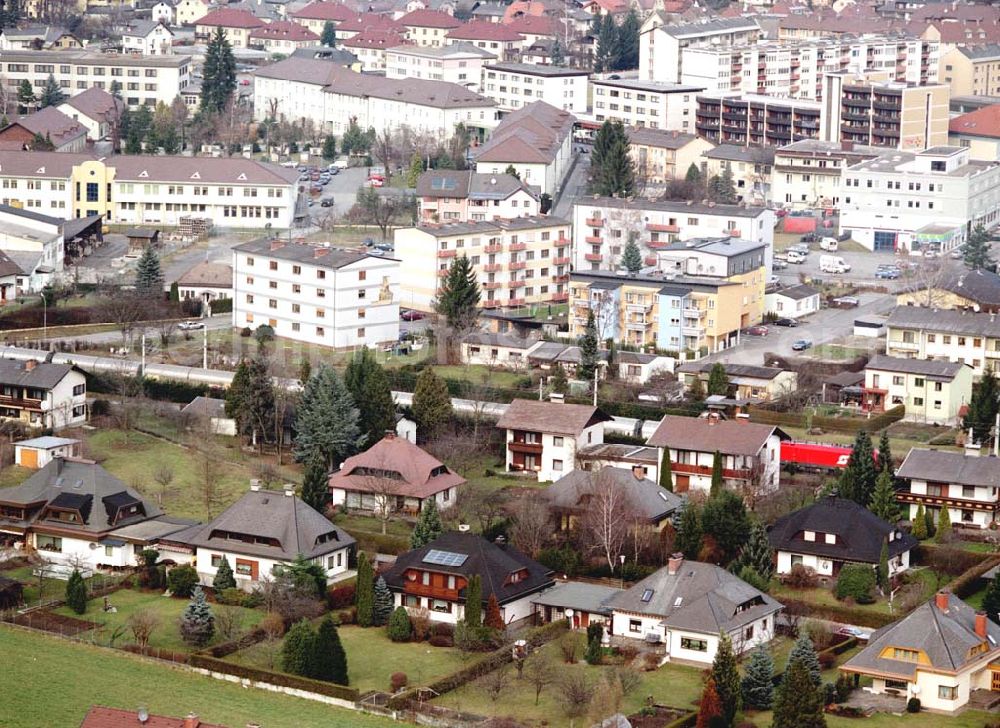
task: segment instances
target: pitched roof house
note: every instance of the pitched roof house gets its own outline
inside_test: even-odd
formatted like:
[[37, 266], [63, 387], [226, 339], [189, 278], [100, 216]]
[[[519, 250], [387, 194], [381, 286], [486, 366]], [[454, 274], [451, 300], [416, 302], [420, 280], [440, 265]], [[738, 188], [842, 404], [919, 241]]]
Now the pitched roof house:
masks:
[[433, 499], [440, 510], [454, 505], [460, 487], [467, 481], [424, 450], [394, 432], [390, 432], [366, 451], [345, 460], [339, 469], [330, 475], [329, 482], [333, 504], [353, 509], [369, 510], [381, 513], [399, 510], [417, 514], [427, 501]]
[[973, 386], [973, 368], [963, 362], [917, 359], [876, 355], [867, 363], [861, 404], [864, 411], [881, 412], [900, 405], [905, 405], [905, 419], [927, 423], [946, 424], [959, 424], [959, 417], [966, 405], [971, 401]]
[[668, 659], [677, 659], [709, 664], [714, 660], [720, 634], [728, 634], [738, 655], [774, 637], [776, 615], [784, 606], [717, 565], [686, 560], [678, 553], [669, 558], [669, 564], [606, 603], [613, 610], [612, 635], [664, 644]]
[[464, 617], [466, 590], [469, 579], [474, 575], [481, 577], [483, 609], [492, 595], [496, 595], [506, 625], [519, 622], [533, 614], [532, 598], [554, 583], [549, 570], [507, 544], [487, 541], [477, 534], [447, 532], [425, 546], [400, 555], [394, 564], [384, 575], [387, 584], [394, 594], [394, 605], [414, 609], [423, 608], [428, 611], [432, 620], [455, 623]]
[[57, 109], [87, 128], [87, 139], [91, 141], [98, 141], [109, 137], [124, 108], [124, 102], [103, 89], [96, 87], [92, 87], [67, 99]]
[[631, 518], [658, 529], [662, 528], [684, 502], [684, 498], [665, 489], [646, 477], [644, 466], [637, 464], [631, 469], [620, 467], [602, 467], [596, 470], [575, 469], [545, 489], [543, 495], [553, 513], [559, 517], [559, 530], [571, 530], [579, 519], [583, 518], [593, 502], [609, 492], [621, 497]]
[[176, 718], [151, 714], [144, 710], [132, 711], [102, 706], [92, 706], [81, 724], [79, 728], [133, 728], [138, 725], [148, 728], [226, 728], [222, 725], [202, 722], [194, 713], [189, 713], [185, 718]]
[[77, 153], [85, 151], [88, 129], [79, 122], [52, 105], [30, 114], [17, 116], [6, 126], [0, 130], [0, 147], [12, 150], [34, 149], [39, 138], [52, 145], [52, 151]]
[[907, 517], [913, 519], [921, 505], [936, 521], [942, 508], [948, 508], [951, 523], [973, 528], [987, 528], [997, 521], [1000, 513], [1000, 461], [992, 457], [980, 457], [972, 450], [963, 453], [914, 448], [910, 450], [897, 472], [897, 477], [909, 482], [896, 492], [897, 501], [907, 508]]
[[87, 417], [86, 396], [86, 377], [80, 369], [72, 365], [47, 362], [0, 359], [0, 419], [11, 419], [23, 422], [33, 427], [51, 428], [56, 430], [85, 422]]
[[973, 691], [993, 689], [1000, 681], [1000, 665], [995, 664], [1000, 658], [1000, 626], [988, 619], [984, 612], [978, 612], [953, 594], [943, 590], [905, 617], [874, 632], [866, 647], [840, 667], [842, 673], [871, 678], [872, 684], [868, 690], [875, 694], [892, 694], [907, 698], [918, 697], [922, 708], [952, 713], [966, 705]]
[[896, 575], [908, 569], [910, 550], [918, 544], [912, 535], [902, 533], [896, 525], [888, 523], [852, 500], [830, 496], [820, 499], [815, 503], [779, 518], [769, 530], [770, 543], [777, 556], [777, 574], [787, 574], [796, 563], [812, 569], [818, 574], [835, 577], [845, 564], [854, 563], [868, 564], [874, 568], [879, 562], [883, 545], [888, 547], [889, 575]]

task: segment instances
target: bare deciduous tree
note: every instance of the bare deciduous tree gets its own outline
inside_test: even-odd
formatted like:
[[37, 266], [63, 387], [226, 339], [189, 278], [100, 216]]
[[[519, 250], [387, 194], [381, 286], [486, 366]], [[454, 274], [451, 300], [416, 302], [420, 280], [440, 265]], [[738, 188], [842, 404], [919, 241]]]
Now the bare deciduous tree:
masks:
[[125, 444], [129, 444], [129, 436], [132, 429], [137, 425], [138, 421], [148, 404], [141, 379], [123, 371], [110, 376], [117, 401], [111, 411], [114, 424], [124, 435]]
[[141, 650], [145, 651], [147, 647], [152, 634], [159, 625], [159, 618], [153, 611], [146, 609], [142, 609], [129, 616], [127, 624], [132, 634], [136, 644]]
[[614, 570], [619, 555], [623, 552], [633, 518], [634, 509], [629, 501], [627, 493], [615, 483], [610, 471], [599, 470], [595, 473], [584, 513], [580, 521], [580, 534], [590, 548], [606, 561], [610, 569]]
[[98, 313], [104, 321], [114, 324], [121, 336], [123, 346], [130, 347], [136, 325], [143, 317], [149, 305], [149, 301], [135, 290], [116, 287], [106, 287], [102, 290], [101, 302], [98, 306]]
[[938, 259], [921, 257], [915, 263], [903, 271], [903, 288], [915, 305], [931, 308], [942, 306], [949, 293], [941, 288], [947, 277], [952, 275]]
[[162, 507], [163, 496], [167, 494], [174, 479], [174, 471], [171, 465], [165, 462], [161, 462], [155, 468], [153, 474], [153, 479], [159, 486], [156, 496], [158, 506]]
[[546, 653], [542, 652], [537, 652], [526, 661], [524, 674], [535, 693], [535, 705], [538, 705], [539, 699], [543, 690], [554, 682], [555, 678], [554, 666]]
[[387, 463], [379, 460], [364, 468], [357, 468], [353, 471], [359, 478], [363, 490], [373, 501], [373, 515], [381, 522], [381, 532], [384, 536], [387, 532], [387, 525], [399, 507], [399, 502], [404, 482], [398, 477], [398, 473], [390, 468]]
[[514, 544], [521, 550], [533, 558], [539, 553], [552, 533], [553, 527], [548, 502], [540, 495], [534, 492], [519, 499], [513, 511], [513, 527], [511, 533]]
[[510, 683], [510, 676], [507, 664], [503, 664], [498, 668], [487, 674], [483, 679], [481, 684], [487, 696], [495, 703], [506, 690]]
[[567, 671], [558, 684], [560, 696], [566, 716], [572, 720], [583, 716], [586, 712], [591, 700], [593, 689], [585, 674], [578, 671]]
[[219, 458], [219, 454], [207, 449], [199, 455], [198, 472], [200, 482], [198, 485], [202, 503], [205, 509], [207, 519], [212, 520], [215, 508], [220, 504], [221, 497], [219, 490], [224, 471], [225, 463]]
[[243, 632], [245, 620], [243, 610], [239, 607], [231, 605], [217, 605], [214, 610], [215, 622], [215, 628], [219, 635], [226, 641], [231, 641], [239, 638]]

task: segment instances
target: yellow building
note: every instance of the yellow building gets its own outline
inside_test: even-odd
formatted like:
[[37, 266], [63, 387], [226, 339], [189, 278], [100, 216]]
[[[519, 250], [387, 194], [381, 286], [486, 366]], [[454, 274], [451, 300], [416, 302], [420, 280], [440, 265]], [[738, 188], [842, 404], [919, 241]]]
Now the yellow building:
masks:
[[953, 48], [942, 55], [939, 62], [939, 79], [950, 86], [950, 96], [995, 96], [1000, 95], [1000, 44], [986, 44]]
[[103, 215], [106, 221], [113, 219], [112, 196], [112, 187], [115, 176], [115, 168], [101, 160], [91, 159], [76, 165], [72, 168], [70, 183], [72, 192], [73, 219], [95, 215]]
[[693, 134], [657, 129], [633, 127], [628, 130], [629, 148], [638, 176], [650, 184], [661, 185], [675, 179], [683, 179], [692, 164], [700, 168], [702, 154], [714, 148], [712, 143]]

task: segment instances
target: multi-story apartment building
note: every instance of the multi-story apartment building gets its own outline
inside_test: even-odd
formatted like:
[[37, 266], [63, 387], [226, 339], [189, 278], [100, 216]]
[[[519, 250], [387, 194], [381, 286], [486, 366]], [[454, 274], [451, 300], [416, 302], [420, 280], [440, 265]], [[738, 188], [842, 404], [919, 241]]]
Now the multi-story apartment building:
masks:
[[263, 238], [235, 246], [233, 250], [233, 328], [253, 328], [266, 324], [273, 328], [277, 336], [312, 344], [318, 344], [337, 348], [374, 345], [399, 339], [399, 289], [400, 265], [398, 260], [320, 245], [297, 244]]
[[970, 311], [938, 310], [914, 306], [899, 306], [890, 315], [886, 324], [886, 355], [894, 357], [960, 362], [970, 365], [978, 378], [987, 366], [996, 369], [1000, 363], [1000, 323], [994, 313], [975, 313]]
[[684, 132], [695, 131], [695, 101], [702, 88], [690, 85], [621, 78], [595, 79], [591, 80], [593, 103], [592, 116], [597, 123], [610, 119], [618, 119], [628, 126], [643, 128], [675, 130]]
[[265, 21], [258, 18], [248, 10], [240, 8], [219, 7], [209, 12], [197, 20], [195, 31], [195, 39], [203, 42], [207, 41], [221, 28], [225, 37], [233, 48], [250, 48], [250, 36], [253, 31], [266, 25]]
[[486, 174], [465, 170], [428, 170], [419, 177], [416, 188], [420, 222], [446, 222], [483, 221], [498, 218], [508, 218], [539, 215], [539, 198], [525, 183], [513, 175], [503, 174]]
[[457, 84], [473, 91], [479, 91], [484, 64], [496, 60], [496, 55], [470, 44], [456, 44], [437, 47], [410, 45], [402, 45], [386, 50], [386, 78], [405, 79], [409, 78], [426, 79]]
[[426, 8], [419, 8], [404, 15], [397, 21], [406, 28], [407, 40], [420, 46], [439, 47], [447, 44], [447, 36], [450, 31], [463, 25], [463, 21], [459, 20], [445, 12]]
[[758, 206], [769, 204], [772, 199], [771, 191], [775, 153], [775, 146], [747, 146], [727, 143], [718, 145], [702, 154], [703, 159], [702, 170], [705, 179], [724, 175], [727, 171], [733, 178], [737, 202]]
[[948, 508], [951, 521], [967, 527], [988, 528], [996, 522], [1000, 511], [1000, 472], [994, 459], [980, 456], [974, 449], [963, 453], [914, 448], [910, 450], [896, 474], [898, 478], [907, 481], [904, 488], [896, 491], [896, 498], [906, 511], [905, 517], [912, 520], [921, 506], [937, 522], [942, 508]]
[[275, 21], [251, 30], [248, 40], [248, 47], [266, 51], [272, 54], [288, 55], [301, 48], [306, 48], [320, 45], [320, 36], [316, 34], [299, 24], [291, 21]]
[[987, 44], [964, 45], [953, 47], [941, 54], [939, 65], [939, 80], [949, 85], [950, 96], [1000, 96], [1000, 44], [991, 43]]
[[362, 128], [372, 127], [380, 130], [405, 126], [416, 132], [425, 132], [444, 138], [450, 137], [459, 122], [482, 134], [496, 125], [494, 102], [460, 85], [443, 81], [407, 78], [389, 78], [357, 73], [330, 61], [292, 57], [264, 67], [254, 73], [254, 111], [258, 119], [273, 117], [292, 120], [311, 119], [323, 133], [343, 134], [353, 120]]
[[402, 285], [402, 302], [404, 306], [426, 311], [431, 310], [442, 280], [456, 256], [467, 255], [476, 274], [482, 293], [480, 304], [483, 308], [518, 307], [533, 304], [567, 301], [570, 264], [569, 222], [554, 217], [536, 216], [472, 222], [421, 225], [395, 230], [395, 254], [406, 272]]
[[637, 177], [650, 185], [662, 185], [671, 180], [684, 178], [692, 164], [700, 168], [702, 154], [714, 148], [711, 143], [692, 134], [658, 129], [632, 127], [628, 129], [629, 151], [635, 165]]
[[777, 204], [794, 209], [808, 209], [840, 206], [842, 174], [846, 167], [888, 153], [885, 149], [853, 144], [849, 142], [826, 142], [818, 140], [803, 140], [779, 148], [774, 151], [774, 163], [771, 184], [771, 199]]
[[737, 47], [695, 46], [683, 48], [681, 82], [702, 87], [709, 94], [763, 94], [780, 97], [823, 100], [825, 91], [823, 80], [827, 74], [847, 71], [853, 73], [875, 72], [886, 79], [916, 85], [936, 82], [938, 74], [938, 43], [934, 41], [863, 35], [853, 37], [821, 38], [799, 41], [754, 42]]
[[105, 54], [86, 51], [65, 50], [61, 51], [23, 51], [5, 52], [0, 60], [4, 79], [11, 95], [16, 96], [18, 88], [25, 79], [36, 89], [36, 96], [51, 74], [67, 96], [72, 96], [94, 87], [111, 90], [112, 82], [120, 83], [122, 99], [130, 106], [153, 105], [160, 101], [168, 105], [190, 84], [190, 57], [183, 55], [142, 56]]
[[865, 411], [879, 413], [900, 405], [905, 407], [905, 420], [949, 426], [961, 424], [959, 414], [971, 399], [973, 384], [973, 369], [962, 362], [937, 361], [876, 355], [865, 366], [865, 378], [862, 394], [862, 407]]
[[676, 24], [666, 13], [654, 12], [645, 19], [640, 32], [640, 52], [639, 73], [641, 79], [680, 83], [685, 70], [683, 63], [683, 49], [691, 47], [731, 47], [755, 43], [762, 35], [762, 30], [752, 18], [719, 18], [684, 24]]
[[539, 100], [544, 101], [554, 107], [578, 114], [587, 112], [588, 106], [588, 71], [558, 66], [523, 63], [488, 63], [483, 66], [481, 93], [495, 100], [499, 109], [506, 112], [515, 110]]
[[623, 276], [611, 271], [573, 272], [570, 285], [569, 331], [572, 336], [583, 336], [589, 313], [593, 311], [599, 339], [610, 338], [625, 344], [687, 353], [692, 357], [700, 357], [738, 344], [741, 330], [760, 321], [763, 313], [763, 268], [726, 279], [667, 274]]
[[821, 117], [820, 138], [829, 141], [840, 141], [912, 151], [947, 144], [950, 113], [948, 87], [942, 84], [927, 84], [916, 86], [892, 82], [884, 83], [857, 82], [843, 74], [831, 74], [824, 78], [828, 90]]
[[841, 214], [841, 228], [851, 231], [853, 239], [874, 251], [945, 252], [963, 243], [969, 231], [980, 223], [990, 228], [1000, 217], [1000, 163], [971, 160], [967, 148], [938, 146], [917, 153], [903, 152], [882, 156], [850, 166], [843, 171]]
[[521, 49], [526, 45], [525, 37], [509, 26], [500, 22], [489, 22], [473, 20], [450, 31], [446, 37], [447, 43], [469, 43], [495, 54], [500, 61], [513, 62], [519, 57]]
[[774, 98], [753, 94], [741, 96], [701, 95], [696, 96], [695, 129], [697, 134], [714, 143], [750, 146], [781, 146], [798, 140], [819, 138], [821, 122], [821, 104], [815, 100]]
[[301, 25], [320, 37], [328, 22], [335, 25], [351, 19], [357, 16], [357, 12], [339, 2], [333, 2], [325, 0], [315, 0], [290, 14], [289, 19]]
[[625, 200], [617, 198], [596, 198], [577, 201], [573, 207], [574, 271], [614, 270], [620, 263], [620, 259], [630, 235], [634, 235], [647, 265], [656, 265], [658, 255], [674, 243], [699, 238], [728, 238], [762, 245], [765, 249], [765, 267], [770, 270], [775, 216], [773, 211], [762, 207], [750, 207], [741, 205], [703, 204], [678, 201]]

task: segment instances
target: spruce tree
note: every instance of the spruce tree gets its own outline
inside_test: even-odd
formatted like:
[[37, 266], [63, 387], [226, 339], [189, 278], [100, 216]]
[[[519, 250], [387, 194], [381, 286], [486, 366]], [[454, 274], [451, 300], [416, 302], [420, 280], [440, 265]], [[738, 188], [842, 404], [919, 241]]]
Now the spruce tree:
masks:
[[856, 434], [854, 446], [847, 465], [841, 475], [840, 484], [840, 495], [867, 507], [871, 500], [876, 483], [877, 475], [872, 445], [870, 437], [866, 431], [862, 430]]
[[225, 405], [225, 413], [235, 421], [237, 433], [251, 442], [272, 440], [274, 436], [275, 410], [275, 396], [273, 382], [269, 373], [267, 361], [260, 355], [253, 358], [240, 361], [226, 394]]
[[894, 475], [891, 449], [891, 445], [887, 429], [883, 429], [879, 441], [876, 467], [879, 473], [885, 470], [890, 470], [890, 475]]
[[236, 89], [236, 63], [232, 48], [222, 27], [218, 27], [207, 45], [203, 67], [202, 89], [199, 112], [209, 114], [218, 114], [227, 107]]
[[328, 615], [321, 621], [313, 643], [313, 653], [310, 678], [347, 686], [349, 682], [346, 653], [341, 642], [337, 628], [332, 618]]
[[86, 584], [79, 570], [74, 569], [67, 582], [65, 592], [65, 600], [68, 607], [77, 614], [84, 614], [87, 607], [88, 593]]
[[1000, 388], [992, 366], [987, 366], [978, 384], [974, 385], [972, 394], [966, 414], [963, 419], [963, 427], [966, 432], [971, 428], [973, 432], [973, 441], [983, 444], [987, 443], [990, 437], [990, 430], [994, 427], [997, 414], [1000, 410]]
[[869, 508], [873, 514], [889, 523], [894, 525], [899, 518], [899, 509], [896, 501], [891, 469], [886, 469], [881, 471], [877, 479], [876, 485]]
[[565, 62], [565, 52], [561, 42], [557, 37], [552, 46], [550, 53], [550, 61], [553, 66], [562, 66]]
[[665, 447], [661, 456], [659, 472], [659, 483], [661, 487], [668, 491], [673, 492], [674, 487], [670, 457], [670, 452], [669, 448]]
[[465, 590], [465, 599], [464, 620], [469, 627], [476, 628], [480, 626], [482, 622], [482, 594], [481, 577], [477, 574], [470, 577]]
[[438, 376], [432, 367], [425, 367], [418, 377], [412, 400], [412, 411], [423, 439], [432, 439], [450, 420], [452, 416], [452, 407], [450, 394], [444, 380]]
[[630, 153], [627, 139], [623, 137], [615, 141], [610, 148], [598, 173], [596, 193], [600, 195], [623, 198], [630, 197], [635, 194], [636, 182], [635, 165]]
[[943, 507], [939, 510], [939, 514], [936, 526], [935, 541], [942, 544], [950, 542], [952, 535], [952, 525], [950, 517], [950, 509], [947, 507]]
[[718, 496], [724, 487], [723, 472], [723, 458], [720, 451], [716, 450], [713, 456], [713, 461], [710, 488], [710, 497]]
[[136, 281], [136, 287], [138, 291], [147, 296], [158, 298], [162, 298], [164, 279], [159, 258], [151, 244], [144, 249], [137, 264]]
[[719, 720], [724, 721], [724, 709], [722, 704], [713, 678], [709, 677], [704, 687], [700, 702], [696, 723], [696, 728], [714, 728]]
[[748, 567], [752, 569], [766, 582], [770, 580], [774, 570], [773, 559], [773, 553], [764, 523], [755, 519], [751, 524], [748, 538], [741, 550], [737, 565], [741, 567]]
[[772, 707], [774, 696], [774, 663], [770, 653], [766, 646], [762, 642], [754, 649], [746, 666], [743, 678], [741, 682], [741, 694], [744, 706], [757, 710], [767, 710]]
[[345, 458], [355, 454], [366, 441], [359, 424], [360, 414], [351, 395], [334, 369], [324, 362], [313, 372], [304, 387], [297, 410], [295, 426], [296, 434], [294, 453], [298, 460], [307, 462], [314, 457], [320, 457], [328, 469], [338, 466]]
[[928, 537], [928, 533], [926, 523], [925, 511], [922, 504], [918, 504], [916, 512], [912, 520], [912, 535], [919, 540], [923, 540]]
[[[587, 663], [591, 665], [596, 665], [600, 664], [603, 658], [602, 634], [592, 634], [588, 626], [588, 639], [584, 658]], [[590, 623], [594, 626], [600, 628], [600, 624]]]
[[719, 637], [717, 652], [711, 670], [711, 678], [714, 682], [723, 710], [723, 715], [727, 726], [732, 726], [736, 715], [740, 709], [742, 700], [739, 670], [737, 664], [737, 660], [730, 637], [723, 632]]
[[640, 249], [634, 237], [630, 235], [628, 240], [623, 250], [621, 261], [621, 266], [628, 270], [629, 273], [634, 274], [638, 273], [643, 267], [643, 262]]
[[46, 81], [38, 101], [39, 109], [58, 106], [65, 101], [66, 96], [59, 84], [55, 79], [53, 74], [50, 73]]
[[743, 499], [731, 490], [721, 489], [717, 494], [706, 501], [702, 513], [702, 527], [705, 534], [711, 537], [722, 553], [722, 563], [727, 563], [736, 556], [749, 537], [750, 529], [750, 521]]
[[370, 627], [374, 622], [374, 572], [366, 554], [362, 552], [358, 555], [357, 564], [357, 575], [355, 596], [358, 625], [362, 627]]
[[336, 139], [334, 135], [330, 134], [324, 136], [321, 154], [324, 160], [331, 161], [335, 159], [337, 155]]
[[796, 641], [788, 657], [788, 669], [794, 664], [799, 664], [804, 668], [811, 679], [815, 687], [819, 687], [821, 683], [821, 669], [818, 657], [812, 641], [806, 632], [802, 631]]
[[790, 662], [775, 700], [772, 728], [827, 728], [823, 711], [823, 701], [817, 682], [811, 678], [808, 668], [800, 662]]
[[557, 362], [552, 371], [549, 382], [553, 392], [565, 395], [569, 389], [569, 385], [566, 372], [561, 363]]
[[314, 457], [307, 462], [304, 471], [303, 482], [301, 497], [304, 502], [318, 512], [323, 513], [329, 498], [329, 482], [327, 469], [321, 457]]
[[995, 270], [995, 263], [992, 259], [990, 235], [983, 224], [979, 222], [969, 234], [963, 250], [963, 263], [972, 270]]
[[213, 589], [218, 597], [224, 590], [236, 588], [236, 582], [234, 574], [227, 557], [223, 555], [213, 580]]
[[888, 544], [885, 540], [881, 546], [879, 561], [876, 570], [876, 580], [879, 587], [884, 593], [887, 593], [889, 586]]
[[18, 87], [17, 98], [19, 107], [22, 113], [27, 113], [31, 107], [35, 105], [37, 100], [33, 87], [29, 79], [25, 78], [20, 83]]
[[587, 320], [583, 335], [579, 338], [580, 354], [580, 362], [577, 366], [577, 378], [588, 382], [592, 381], [599, 361], [598, 350], [598, 339], [595, 316], [592, 307], [588, 311]]
[[985, 592], [981, 608], [994, 623], [1000, 624], [1000, 568], [990, 581]]
[[715, 395], [728, 396], [730, 384], [724, 365], [717, 361], [710, 370], [707, 388], [708, 395]]
[[386, 434], [395, 432], [396, 410], [388, 378], [384, 369], [377, 361], [373, 350], [364, 347], [349, 360], [344, 375], [344, 384], [350, 392], [359, 409], [358, 425], [365, 436], [367, 445], [373, 445], [383, 438]]
[[405, 642], [410, 639], [412, 632], [412, 624], [408, 613], [405, 607], [400, 606], [395, 609], [391, 615], [387, 630], [388, 637], [394, 642]]
[[375, 583], [373, 594], [373, 599], [372, 622], [374, 626], [381, 626], [386, 625], [393, 611], [393, 596], [386, 583], [382, 575], [379, 575]]
[[314, 663], [316, 655], [316, 649], [315, 645], [317, 638], [316, 631], [307, 620], [302, 619], [290, 628], [284, 638], [281, 651], [281, 667], [283, 671], [290, 674], [308, 677], [314, 674]]
[[483, 622], [484, 626], [497, 631], [502, 631], [505, 627], [499, 605], [496, 595], [491, 593], [487, 602], [487, 606]]
[[330, 21], [328, 21], [324, 24], [320, 38], [320, 41], [323, 46], [332, 47], [336, 47], [336, 31], [334, 23]]
[[685, 558], [696, 559], [701, 549], [703, 535], [701, 513], [699, 508], [696, 504], [689, 502], [683, 507], [675, 539], [675, 549], [684, 554]]
[[421, 548], [439, 537], [443, 531], [443, 527], [435, 498], [431, 496], [423, 501], [419, 518], [411, 535], [411, 549]]
[[443, 281], [435, 306], [436, 313], [444, 317], [449, 327], [459, 334], [470, 330], [475, 327], [478, 318], [481, 293], [475, 269], [466, 255], [460, 255], [453, 260]]
[[927, 538], [934, 538], [937, 531], [937, 527], [935, 523], [934, 514], [932, 510], [929, 508], [925, 511], [924, 518], [926, 526]]
[[180, 633], [186, 643], [196, 647], [202, 647], [208, 643], [214, 634], [214, 616], [201, 587], [195, 586], [189, 602], [180, 618]]

